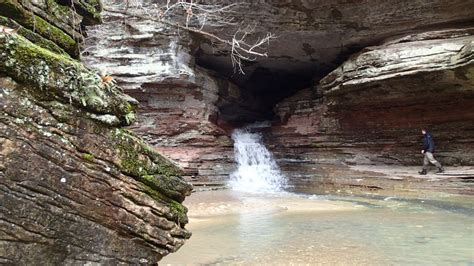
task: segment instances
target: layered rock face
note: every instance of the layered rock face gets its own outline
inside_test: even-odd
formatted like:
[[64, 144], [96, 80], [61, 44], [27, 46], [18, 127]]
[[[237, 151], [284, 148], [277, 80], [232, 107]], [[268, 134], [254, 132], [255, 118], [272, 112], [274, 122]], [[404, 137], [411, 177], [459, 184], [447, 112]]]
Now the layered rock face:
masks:
[[[71, 57], [77, 54], [55, 38], [65, 36], [74, 37], [74, 32], [87, 23], [98, 22], [96, 9], [80, 9], [80, 5], [98, 6], [86, 1], [69, 3], [45, 1], [26, 2], [2, 1], [0, 5], [0, 203], [0, 263], [16, 265], [42, 264], [154, 264], [168, 253], [176, 251], [191, 234], [184, 227], [187, 222], [186, 209], [181, 203], [193, 188], [180, 178], [181, 170], [151, 148], [141, 139], [121, 126], [130, 125], [134, 120], [137, 101], [126, 95], [110, 80], [104, 79]], [[63, 13], [46, 12], [43, 6], [59, 8]], [[44, 26], [45, 33], [29, 24], [33, 20], [38, 25]]]
[[[257, 38], [270, 31], [279, 37], [267, 47], [268, 56], [242, 65], [246, 75], [235, 74], [226, 50], [217, 53], [212, 42], [205, 37], [166, 27], [158, 23], [123, 14], [125, 8], [106, 1], [105, 24], [94, 33], [87, 60], [91, 66], [108, 70], [129, 93], [140, 101], [139, 122], [132, 126], [133, 130], [154, 144], [156, 149], [168, 155], [186, 169], [186, 178], [197, 181], [224, 181], [232, 170], [232, 144], [228, 136], [232, 129], [252, 121], [275, 120], [273, 127], [266, 136], [267, 144], [272, 146], [292, 177], [310, 177], [316, 174], [333, 174], [335, 168], [344, 168], [346, 164], [414, 164], [419, 162], [418, 146], [420, 126], [432, 126], [438, 143], [441, 159], [450, 164], [471, 164], [470, 152], [472, 135], [469, 123], [472, 111], [470, 60], [465, 47], [462, 53], [458, 51], [472, 36], [474, 2], [470, 1], [413, 1], [409, 3], [397, 1], [278, 1], [240, 1], [235, 12], [245, 25], [257, 25], [251, 37]], [[232, 36], [236, 27], [204, 28], [222, 37]], [[139, 9], [126, 11], [141, 14], [153, 7], [143, 2]], [[231, 4], [235, 1], [205, 1], [209, 3]], [[327, 171], [322, 168], [326, 162], [332, 167]]]
[[[455, 1], [438, 0], [432, 1], [414, 1], [406, 2], [393, 0], [381, 1], [342, 1], [308, 0], [296, 1], [291, 0], [281, 1], [271, 1], [263, 0], [255, 1], [239, 1], [240, 6], [239, 15], [248, 24], [256, 23], [255, 36], [261, 36], [268, 32], [274, 33], [278, 38], [270, 42], [268, 48], [268, 57], [258, 59], [245, 65], [246, 75], [242, 79], [246, 81], [252, 78], [254, 72], [264, 69], [278, 73], [306, 73], [320, 78], [337, 67], [352, 54], [367, 46], [375, 45], [390, 37], [399, 36], [436, 29], [458, 27], [474, 23], [474, 17], [471, 11], [474, 7], [474, 2], [461, 0]], [[217, 54], [210, 48], [209, 44], [204, 42], [200, 45], [201, 51], [198, 58], [202, 63], [220, 70], [231, 69], [229, 59], [221, 54]], [[222, 35], [233, 33], [234, 28], [227, 27]], [[235, 3], [235, 1], [205, 1], [216, 3]]]
[[[184, 169], [184, 176], [189, 179], [200, 175], [209, 181], [224, 178], [232, 165], [232, 143], [224, 130], [217, 125], [218, 103], [221, 95], [228, 95], [227, 99], [231, 100], [234, 94], [238, 93], [238, 87], [195, 65], [193, 56], [195, 43], [187, 32], [179, 32], [156, 22], [131, 16], [124, 15], [125, 8], [110, 1], [104, 1], [109, 10], [103, 13], [104, 24], [89, 29], [88, 53], [85, 57], [86, 63], [92, 67], [106, 72], [115, 77], [118, 83], [124, 88], [126, 93], [134, 97], [140, 102], [138, 110], [138, 121], [130, 128], [155, 147], [159, 151], [180, 164]], [[147, 5], [143, 6], [127, 9], [127, 11], [145, 16]]]
[[[474, 165], [474, 122], [474, 32], [472, 28], [454, 30], [434, 31], [407, 36], [387, 42], [379, 46], [369, 47], [352, 57], [320, 81], [317, 87], [306, 89], [278, 104], [275, 110], [280, 119], [280, 124], [272, 128], [271, 139], [279, 156], [287, 159], [282, 161], [290, 176], [310, 177], [315, 174], [329, 176], [341, 175], [341, 170], [350, 165], [421, 165], [421, 128], [426, 127], [432, 131], [436, 141], [438, 159], [446, 165]], [[355, 173], [344, 174], [358, 176]]]

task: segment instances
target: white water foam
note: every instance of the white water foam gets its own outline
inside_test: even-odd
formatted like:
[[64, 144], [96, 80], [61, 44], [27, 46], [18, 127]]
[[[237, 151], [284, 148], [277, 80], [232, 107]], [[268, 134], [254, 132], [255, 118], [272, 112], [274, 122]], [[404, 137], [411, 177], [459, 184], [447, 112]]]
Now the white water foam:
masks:
[[264, 146], [261, 134], [251, 132], [252, 128], [260, 127], [257, 125], [252, 125], [241, 129], [234, 130], [232, 137], [234, 141], [234, 149], [235, 159], [238, 165], [237, 170], [231, 174], [229, 184], [233, 190], [254, 193], [271, 193], [282, 192], [284, 187], [287, 183], [287, 178], [281, 172], [270, 151]]

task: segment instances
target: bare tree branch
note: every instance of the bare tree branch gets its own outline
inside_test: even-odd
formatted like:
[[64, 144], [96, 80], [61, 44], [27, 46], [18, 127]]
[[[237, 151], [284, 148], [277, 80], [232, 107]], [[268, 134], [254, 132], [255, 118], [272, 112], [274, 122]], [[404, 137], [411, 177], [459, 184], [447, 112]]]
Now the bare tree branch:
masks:
[[[230, 48], [230, 58], [235, 71], [245, 74], [242, 67], [243, 61], [254, 61], [259, 57], [267, 57], [266, 48], [268, 47], [270, 40], [277, 37], [269, 32], [264, 37], [254, 38], [256, 25], [248, 25], [237, 30], [229, 40], [218, 36], [207, 29], [212, 28], [216, 28], [230, 26], [238, 27], [237, 9], [244, 4], [238, 3], [233, 3], [228, 5], [212, 4], [204, 4], [199, 2], [199, 0], [167, 0], [166, 4], [158, 5], [154, 4], [154, 8], [145, 8], [142, 4], [141, 0], [127, 0], [114, 7], [104, 7], [105, 11], [121, 14], [130, 17], [148, 20], [163, 24], [176, 29], [198, 34], [208, 37], [214, 44], [218, 44]], [[134, 12], [132, 8], [137, 8], [142, 12]]]

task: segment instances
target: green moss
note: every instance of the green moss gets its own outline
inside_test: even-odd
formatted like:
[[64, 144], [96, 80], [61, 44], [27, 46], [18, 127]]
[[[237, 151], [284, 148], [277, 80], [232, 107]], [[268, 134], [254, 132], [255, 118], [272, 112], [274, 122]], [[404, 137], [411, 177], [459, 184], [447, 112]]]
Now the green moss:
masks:
[[132, 112], [125, 115], [125, 122], [128, 124], [132, 124], [136, 119], [136, 117], [134, 113]]
[[113, 137], [115, 146], [120, 157], [119, 160], [119, 164], [121, 171], [135, 177], [139, 177], [148, 174], [150, 171], [150, 167], [151, 161], [147, 157], [140, 153], [140, 146], [136, 144], [139, 143], [135, 138], [122, 129], [117, 129]]
[[[70, 18], [79, 17], [75, 14], [74, 10], [67, 6], [64, 6], [59, 4], [54, 0], [46, 0], [47, 8], [47, 12], [53, 16], [54, 17], [64, 21], [64, 18]], [[75, 25], [73, 24], [69, 26], [75, 27]], [[80, 21], [77, 21], [76, 24], [78, 25]], [[19, 1], [23, 1], [25, 0], [21, 0]]]
[[141, 148], [142, 151], [148, 156], [149, 156], [156, 165], [153, 170], [153, 173], [161, 175], [167, 177], [173, 177], [180, 176], [184, 173], [179, 168], [166, 158], [157, 152], [150, 146], [145, 143], [142, 143]]
[[32, 85], [31, 88], [36, 88], [41, 89], [44, 94], [54, 98], [58, 98], [65, 102], [69, 103], [97, 114], [110, 114], [116, 116], [123, 125], [129, 125], [133, 119], [130, 113], [132, 99], [128, 96], [124, 95], [115, 85], [109, 86], [105, 86], [98, 74], [87, 69], [83, 65], [69, 57], [54, 53], [49, 50], [40, 47], [32, 43], [21, 36], [16, 34], [0, 34], [0, 71], [20, 82]]
[[169, 177], [161, 175], [143, 175], [138, 179], [143, 183], [155, 190], [171, 198], [176, 199], [184, 200], [184, 199], [180, 192], [183, 190], [184, 186], [188, 186], [185, 182], [180, 179], [176, 177]]
[[87, 153], [83, 153], [82, 156], [85, 160], [93, 162], [91, 161], [94, 161], [94, 157], [95, 158], [93, 154]]
[[55, 43], [62, 48], [69, 54], [77, 59], [79, 56], [79, 44], [71, 36], [67, 34], [59, 28], [52, 25], [39, 16], [35, 15], [31, 12], [26, 10], [15, 0], [0, 0], [0, 15], [11, 18], [23, 26], [37, 33], [43, 37], [50, 40]]
[[169, 208], [168, 216], [174, 221], [179, 224], [183, 225], [188, 223], [188, 219], [187, 215], [188, 209], [184, 206], [178, 202], [170, 199], [152, 188], [144, 184], [143, 183], [140, 187], [145, 194], [149, 195], [152, 199], [165, 205]]
[[136, 152], [132, 151], [128, 151], [126, 154], [126, 158], [122, 158], [122, 162], [121, 164], [122, 170], [134, 176], [139, 176], [143, 175], [147, 173], [146, 171], [141, 164], [140, 161], [137, 156], [138, 156]]
[[314, 148], [320, 148], [324, 146], [320, 143], [311, 143], [310, 146]]
[[47, 39], [42, 37], [38, 34], [34, 33], [34, 32], [23, 27], [17, 23], [15, 21], [3, 16], [0, 16], [0, 25], [3, 25], [14, 29], [18, 29], [18, 33], [26, 38], [30, 41], [41, 47], [62, 55], [69, 56], [66, 52], [53, 42]]
[[102, 10], [102, 3], [98, 0], [74, 0], [73, 2], [76, 10], [82, 17], [83, 15], [83, 24], [86, 25], [94, 25], [102, 23], [101, 15], [100, 14]]
[[0, 71], [3, 71], [14, 78], [18, 81], [27, 83], [32, 85], [36, 85], [42, 89], [48, 85], [47, 75], [57, 70], [58, 74], [67, 74], [59, 72], [62, 68], [67, 66], [79, 68], [80, 64], [68, 57], [53, 52], [36, 45], [17, 35], [0, 35], [0, 49], [2, 62], [0, 62]]
[[180, 169], [160, 155], [154, 151], [140, 139], [127, 131], [122, 129], [116, 129], [113, 137], [116, 149], [119, 156], [117, 162], [118, 168], [124, 173], [133, 177], [151, 189], [171, 199], [181, 202], [184, 200], [185, 195], [189, 194], [193, 187], [184, 181], [179, 177], [181, 173]]
[[175, 221], [179, 224], [184, 224], [188, 223], [187, 213], [188, 209], [186, 207], [179, 203], [175, 201], [171, 201], [168, 206], [169, 206], [171, 215], [176, 219]]
[[159, 175], [165, 177], [176, 177], [181, 175], [182, 173], [180, 169], [168, 160], [158, 153], [128, 130], [121, 129], [117, 129], [114, 135], [114, 142], [120, 156], [120, 165], [124, 172], [136, 177], [147, 175]]

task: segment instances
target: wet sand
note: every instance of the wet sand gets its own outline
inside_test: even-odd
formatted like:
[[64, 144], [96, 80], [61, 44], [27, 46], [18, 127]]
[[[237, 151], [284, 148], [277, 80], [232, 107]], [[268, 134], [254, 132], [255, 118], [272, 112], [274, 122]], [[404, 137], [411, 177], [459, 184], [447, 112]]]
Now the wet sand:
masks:
[[316, 212], [343, 211], [354, 210], [361, 207], [347, 202], [337, 202], [325, 200], [323, 197], [312, 196], [303, 196], [290, 193], [266, 194], [262, 195], [248, 194], [235, 192], [225, 189], [220, 190], [194, 193], [184, 201], [184, 205], [189, 208], [188, 216], [190, 219], [190, 224], [194, 223], [200, 220], [214, 218], [217, 216], [221, 216], [241, 214], [257, 214], [283, 212]]

